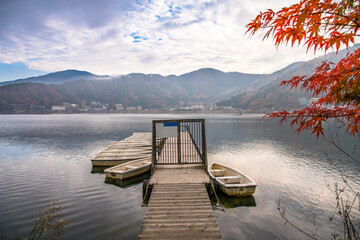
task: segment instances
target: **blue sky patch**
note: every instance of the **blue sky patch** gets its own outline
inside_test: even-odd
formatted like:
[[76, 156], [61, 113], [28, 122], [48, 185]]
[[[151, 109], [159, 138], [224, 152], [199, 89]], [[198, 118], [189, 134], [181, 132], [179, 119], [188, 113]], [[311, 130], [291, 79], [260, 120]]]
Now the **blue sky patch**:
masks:
[[179, 14], [181, 13], [181, 9], [182, 8], [178, 7], [169, 6], [169, 10], [168, 10], [172, 15]]
[[43, 60], [44, 58], [39, 57], [37, 58], [31, 58], [27, 59], [27, 61], [32, 62], [40, 60]]
[[134, 40], [132, 41], [136, 43], [140, 42], [148, 40], [148, 39], [147, 37], [143, 37], [136, 33], [131, 33], [130, 35]]
[[22, 78], [26, 78], [32, 76], [37, 76], [46, 74], [48, 72], [30, 69], [23, 63], [19, 62], [15, 63], [11, 63], [11, 64], [4, 63], [0, 63], [0, 82], [5, 81], [9, 81], [18, 79]]

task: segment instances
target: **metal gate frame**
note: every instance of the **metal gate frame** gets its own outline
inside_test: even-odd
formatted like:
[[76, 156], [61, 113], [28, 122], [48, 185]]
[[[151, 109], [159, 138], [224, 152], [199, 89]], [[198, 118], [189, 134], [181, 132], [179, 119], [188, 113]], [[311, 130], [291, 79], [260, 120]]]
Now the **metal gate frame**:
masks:
[[[184, 119], [180, 120], [152, 120], [152, 168], [156, 165], [186, 164], [202, 164], [207, 168], [207, 152], [206, 147], [205, 124], [205, 119]], [[177, 137], [171, 138], [164, 137], [164, 138], [157, 137], [156, 125], [161, 123], [167, 124], [173, 126], [177, 126]]]

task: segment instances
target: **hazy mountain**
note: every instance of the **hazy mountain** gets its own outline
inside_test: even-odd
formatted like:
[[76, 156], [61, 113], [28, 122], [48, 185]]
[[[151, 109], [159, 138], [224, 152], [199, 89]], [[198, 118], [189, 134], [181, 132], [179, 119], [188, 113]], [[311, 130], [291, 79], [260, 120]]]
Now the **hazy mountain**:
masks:
[[110, 79], [106, 81], [98, 80], [80, 80], [57, 85], [50, 85], [53, 89], [62, 95], [64, 102], [72, 102], [77, 103], [83, 100], [88, 102], [93, 101], [98, 101], [104, 103], [108, 103], [112, 105], [117, 103], [121, 103], [126, 106], [141, 106], [149, 108], [175, 105], [180, 99], [181, 90], [174, 84], [165, 77], [158, 75], [151, 76], [142, 74], [132, 74], [126, 76]]
[[1, 86], [14, 83], [20, 83], [31, 82], [49, 84], [60, 84], [69, 81], [73, 81], [81, 79], [99, 79], [109, 77], [107, 76], [99, 76], [85, 71], [71, 70], [64, 70], [66, 71], [61, 71], [48, 74], [40, 76], [27, 78], [23, 79], [20, 79], [12, 81], [0, 82], [0, 86]]
[[56, 91], [51, 87], [45, 84], [34, 83], [28, 82], [30, 83], [11, 84], [0, 87], [0, 111], [9, 111], [11, 108], [11, 104], [28, 104], [43, 105], [47, 108], [49, 108], [53, 105], [58, 105], [62, 103], [63, 97]]
[[311, 94], [298, 90], [297, 91], [282, 87], [279, 87], [281, 81], [290, 79], [295, 76], [312, 75], [321, 62], [326, 61], [336, 63], [346, 56], [349, 51], [353, 51], [360, 47], [360, 45], [358, 44], [348, 50], [346, 49], [339, 51], [337, 55], [334, 51], [326, 55], [306, 62], [298, 62], [291, 64], [284, 68], [269, 75], [265, 75], [254, 81], [251, 87], [239, 90], [234, 94], [227, 98], [218, 102], [217, 105], [222, 106], [231, 106], [244, 109], [249, 109], [258, 110], [265, 107], [266, 108], [287, 109], [300, 107], [299, 106], [298, 98], [302, 97], [311, 98]]
[[[46, 84], [54, 91], [60, 95], [63, 102], [79, 103], [82, 101], [90, 102], [95, 101], [112, 104], [121, 103], [126, 106], [142, 106], [148, 108], [157, 108], [165, 106], [173, 106], [177, 104], [181, 101], [188, 102], [206, 102], [218, 100], [236, 90], [246, 88], [256, 79], [264, 75], [254, 74], [248, 74], [233, 72], [227, 73], [214, 69], [206, 68], [178, 76], [172, 75], [168, 76], [164, 76], [157, 74], [150, 74], [134, 73], [117, 77], [97, 76], [90, 73], [71, 70], [53, 73], [42, 76], [8, 82], [3, 86], [16, 85], [20, 83], [25, 84], [31, 82], [42, 83]], [[37, 101], [32, 101], [21, 93], [16, 101], [12, 98], [7, 101], [7, 105], [15, 103], [33, 104]], [[17, 88], [13, 87], [15, 92]]]
[[226, 96], [230, 94], [236, 90], [248, 88], [253, 84], [256, 79], [258, 79], [265, 75], [257, 74], [248, 74], [236, 72], [228, 72], [226, 73], [215, 69], [209, 68], [205, 68], [185, 74], [181, 75], [176, 79], [179, 83], [186, 91], [190, 95], [199, 100], [209, 99], [215, 99], [221, 97]]
[[312, 74], [315, 68], [324, 60], [335, 62], [344, 57], [348, 51], [342, 50], [338, 54], [330, 53], [323, 57], [317, 58], [310, 61], [293, 63], [282, 69], [271, 74], [248, 74], [236, 72], [224, 72], [210, 68], [205, 68], [178, 76], [174, 75], [164, 76], [157, 74], [150, 74], [134, 73], [118, 77], [98, 76], [88, 72], [72, 70], [52, 73], [41, 76], [1, 83], [0, 90], [0, 105], [1, 111], [9, 110], [11, 104], [39, 104], [47, 106], [56, 105], [66, 102], [75, 103], [97, 101], [111, 105], [121, 103], [126, 106], [142, 106], [146, 108], [155, 108], [178, 105], [181, 100], [188, 103], [209, 102], [214, 102], [224, 99], [217, 104], [221, 105], [255, 109], [259, 109], [263, 107], [269, 107], [286, 108], [297, 107], [299, 97], [310, 96], [305, 94], [278, 87], [281, 80], [287, 80], [296, 75], [307, 75]]

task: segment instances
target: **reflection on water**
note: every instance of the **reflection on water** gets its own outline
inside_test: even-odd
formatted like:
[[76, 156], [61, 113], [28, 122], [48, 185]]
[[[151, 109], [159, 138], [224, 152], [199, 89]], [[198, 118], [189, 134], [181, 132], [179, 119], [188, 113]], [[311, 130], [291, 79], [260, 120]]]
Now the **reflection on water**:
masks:
[[219, 199], [223, 207], [228, 208], [247, 207], [254, 207], [256, 206], [256, 202], [254, 196], [238, 197], [230, 197], [221, 193], [219, 194], [218, 195]]
[[[251, 196], [238, 197], [228, 196], [222, 192], [218, 189], [215, 191], [220, 202], [220, 205], [226, 209], [230, 208], [247, 207], [256, 207], [256, 202], [255, 197], [251, 195]], [[219, 202], [214, 194], [213, 193], [210, 197], [211, 203], [213, 207], [218, 206], [219, 206]]]
[[91, 172], [92, 173], [104, 173], [104, 170], [110, 167], [92, 167]]
[[[308, 135], [294, 136], [291, 130], [285, 126], [279, 127], [276, 121], [264, 120], [258, 115], [244, 115], [240, 117], [228, 115], [165, 115], [85, 114], [83, 115], [0, 115], [0, 239], [6, 239], [7, 233], [14, 234], [15, 238], [25, 238], [38, 214], [39, 210], [50, 201], [57, 200], [63, 205], [65, 218], [69, 221], [62, 239], [136, 239], [146, 208], [142, 207], [142, 185], [141, 180], [135, 183], [123, 183], [108, 184], [104, 183], [105, 177], [101, 170], [92, 168], [90, 159], [98, 152], [108, 146], [111, 142], [124, 139], [136, 131], [151, 131], [151, 119], [161, 119], [206, 118], [208, 161], [223, 163], [244, 172], [256, 181], [258, 185], [255, 193], [252, 198], [238, 199], [230, 199], [219, 194], [220, 201], [226, 207], [225, 212], [214, 211], [224, 240], [235, 239], [304, 239], [303, 235], [284, 223], [277, 210], [279, 199], [294, 223], [306, 230], [311, 231], [313, 218], [316, 219], [319, 239], [329, 239], [337, 222], [328, 219], [336, 213], [336, 205], [335, 194], [325, 185], [341, 181], [338, 170], [329, 163], [329, 159], [345, 173], [355, 179], [360, 179], [360, 164], [349, 161], [330, 144], [321, 140], [317, 141]], [[345, 137], [342, 141], [343, 146], [351, 150], [355, 139]]]
[[127, 188], [137, 184], [141, 183], [145, 180], [150, 178], [150, 171], [149, 173], [143, 174], [139, 176], [134, 177], [127, 179], [120, 180], [118, 179], [114, 179], [106, 177], [105, 179], [105, 183], [112, 184], [116, 186], [118, 186], [122, 188]]

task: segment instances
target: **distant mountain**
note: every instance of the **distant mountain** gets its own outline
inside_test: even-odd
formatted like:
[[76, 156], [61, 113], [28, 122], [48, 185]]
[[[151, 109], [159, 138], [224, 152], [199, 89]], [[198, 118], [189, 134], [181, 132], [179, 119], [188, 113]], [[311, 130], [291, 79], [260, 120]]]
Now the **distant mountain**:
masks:
[[66, 71], [62, 71], [48, 74], [36, 77], [32, 77], [23, 79], [20, 79], [12, 81], [0, 82], [0, 86], [1, 86], [14, 83], [20, 83], [31, 82], [35, 83], [54, 84], [60, 84], [69, 81], [73, 81], [81, 79], [89, 80], [90, 79], [99, 79], [109, 77], [107, 76], [99, 76], [85, 71], [71, 70], [64, 70]]
[[312, 75], [321, 62], [326, 61], [336, 63], [346, 56], [349, 51], [353, 51], [360, 47], [360, 43], [351, 48], [342, 50], [337, 53], [333, 52], [327, 54], [327, 55], [305, 62], [298, 62], [291, 64], [284, 68], [271, 74], [259, 78], [252, 84], [252, 88], [241, 89], [229, 97], [217, 102], [217, 106], [232, 106], [237, 108], [257, 110], [264, 108], [271, 108], [273, 107], [278, 110], [281, 109], [288, 109], [300, 107], [299, 104], [298, 98], [302, 97], [311, 98], [311, 93], [306, 93], [300, 90], [292, 90], [283, 87], [279, 87], [281, 81], [290, 79], [295, 76]]
[[[125, 106], [142, 106], [145, 108], [158, 108], [177, 105], [181, 101], [187, 103], [210, 102], [214, 102], [236, 90], [248, 87], [256, 79], [264, 75], [256, 74], [248, 74], [233, 72], [226, 73], [215, 69], [206, 68], [178, 76], [172, 75], [168, 76], [164, 76], [157, 74], [150, 74], [134, 73], [117, 77], [101, 76], [97, 76], [90, 73], [71, 70], [53, 73], [42, 76], [25, 79], [21, 79], [5, 83], [0, 89], [6, 86], [22, 84], [22, 88], [29, 86], [31, 82], [45, 84], [61, 96], [62, 102], [79, 103], [84, 101], [88, 102], [97, 101], [113, 105], [117, 103], [121, 103]], [[6, 101], [7, 107], [14, 103], [33, 104], [38, 101], [32, 101], [22, 93], [17, 95], [17, 99], [11, 98]], [[10, 88], [17, 92], [17, 87]], [[16, 95], [15, 91], [12, 96]]]
[[209, 68], [205, 68], [185, 74], [178, 76], [177, 80], [182, 87], [186, 90], [188, 94], [193, 96], [200, 100], [210, 98], [215, 99], [226, 96], [239, 89], [245, 89], [252, 85], [254, 81], [260, 78], [265, 75], [257, 74], [250, 74], [235, 72], [228, 72], [226, 73], [215, 69]]
[[27, 83], [11, 84], [0, 87], [0, 112], [8, 112], [11, 108], [11, 104], [26, 104], [43, 105], [47, 108], [49, 108], [53, 105], [57, 105], [62, 104], [63, 97], [51, 87], [45, 84], [33, 83]]
[[224, 72], [210, 68], [205, 68], [178, 76], [174, 75], [164, 76], [157, 74], [148, 74], [136, 73], [115, 77], [94, 75], [88, 72], [73, 70], [52, 73], [41, 76], [1, 83], [0, 90], [0, 111], [10, 111], [11, 104], [38, 104], [46, 106], [57, 105], [63, 102], [76, 103], [97, 101], [113, 105], [119, 102], [125, 106], [141, 106], [145, 108], [157, 108], [174, 106], [180, 103], [217, 103], [217, 105], [240, 107], [244, 109], [260, 109], [264, 107], [289, 108], [298, 107], [298, 97], [311, 97], [302, 92], [289, 91], [289, 89], [279, 88], [279, 83], [283, 80], [287, 80], [296, 75], [308, 75], [312, 73], [318, 64], [324, 60], [329, 60], [335, 62], [344, 57], [347, 51], [343, 49], [339, 54], [331, 53], [323, 57], [317, 58], [310, 61], [293, 63], [282, 69], [271, 74], [250, 74], [235, 72]]

